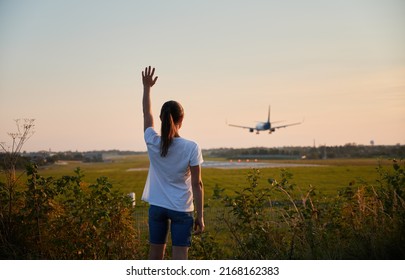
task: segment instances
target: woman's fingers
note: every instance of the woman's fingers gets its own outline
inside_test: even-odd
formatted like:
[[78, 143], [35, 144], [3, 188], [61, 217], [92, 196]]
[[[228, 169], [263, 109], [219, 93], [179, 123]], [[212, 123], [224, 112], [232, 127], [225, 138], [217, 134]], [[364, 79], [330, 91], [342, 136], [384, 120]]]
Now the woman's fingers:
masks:
[[153, 86], [156, 82], [158, 78], [159, 77], [153, 77], [155, 72], [155, 68], [153, 68], [150, 66], [147, 67], [146, 66], [144, 71], [142, 71], [142, 76], [144, 85]]

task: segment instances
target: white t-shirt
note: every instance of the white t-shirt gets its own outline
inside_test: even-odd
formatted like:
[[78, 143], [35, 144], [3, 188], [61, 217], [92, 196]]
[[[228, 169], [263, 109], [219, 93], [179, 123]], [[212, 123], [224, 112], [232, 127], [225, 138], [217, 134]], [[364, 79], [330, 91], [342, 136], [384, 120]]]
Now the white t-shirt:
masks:
[[161, 157], [160, 152], [160, 144], [161, 138], [152, 126], [145, 130], [144, 136], [149, 156], [150, 166], [147, 179], [141, 200], [148, 202], [153, 205], [163, 207], [172, 210], [183, 212], [190, 212], [194, 210], [192, 189], [191, 182], [191, 175], [189, 166], [195, 166], [200, 165], [203, 161], [201, 150], [197, 143], [180, 137], [174, 138], [169, 148], [168, 153], [165, 157]]

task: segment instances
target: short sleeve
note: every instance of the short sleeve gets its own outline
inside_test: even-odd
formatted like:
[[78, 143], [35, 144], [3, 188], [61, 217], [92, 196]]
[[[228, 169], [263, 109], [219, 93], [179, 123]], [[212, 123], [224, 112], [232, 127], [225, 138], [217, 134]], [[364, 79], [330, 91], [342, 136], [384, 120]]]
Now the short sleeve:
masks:
[[201, 150], [198, 144], [195, 144], [195, 146], [193, 150], [192, 151], [190, 161], [190, 166], [197, 166], [202, 164], [203, 163], [203, 159]]
[[144, 135], [144, 137], [146, 144], [152, 144], [158, 141], [159, 136], [158, 135], [156, 131], [155, 131], [153, 127], [149, 127], [145, 130]]

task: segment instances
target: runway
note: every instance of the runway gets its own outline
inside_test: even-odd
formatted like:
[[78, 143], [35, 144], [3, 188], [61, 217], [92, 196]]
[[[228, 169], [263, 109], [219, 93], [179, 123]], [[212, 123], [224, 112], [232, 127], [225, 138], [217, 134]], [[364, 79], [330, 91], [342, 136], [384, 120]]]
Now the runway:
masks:
[[[294, 163], [282, 163], [266, 162], [244, 161], [205, 161], [202, 165], [203, 168], [227, 169], [244, 169], [255, 168], [259, 169], [264, 168], [277, 168], [298, 167], [314, 167], [321, 166], [316, 164]], [[125, 171], [131, 172], [138, 171], [146, 171], [150, 168], [130, 168]]]
[[240, 161], [231, 161], [227, 162], [219, 161], [205, 161], [202, 165], [203, 168], [229, 169], [233, 169], [262, 168], [275, 168], [298, 167], [313, 167], [320, 166], [315, 164], [296, 163], [298, 164], [292, 163], [278, 163], [270, 162]]

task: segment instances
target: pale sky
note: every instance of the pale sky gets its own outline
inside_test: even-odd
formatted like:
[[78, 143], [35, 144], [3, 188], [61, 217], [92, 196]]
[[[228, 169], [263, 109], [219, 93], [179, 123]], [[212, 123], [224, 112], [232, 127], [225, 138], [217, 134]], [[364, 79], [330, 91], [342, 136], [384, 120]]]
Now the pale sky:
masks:
[[[321, 0], [185, 1], [114, 1], [0, 0], [0, 141], [10, 142], [7, 132], [15, 131], [14, 118], [35, 118], [35, 133], [22, 150], [30, 151], [43, 150], [63, 151], [111, 149], [146, 151], [143, 139], [141, 70], [148, 65], [153, 65], [159, 78], [152, 90], [152, 101], [156, 125], [159, 130], [158, 115], [162, 104], [169, 99], [180, 101], [185, 109], [185, 120], [180, 134], [199, 143], [202, 148], [307, 146], [318, 145], [343, 145], [349, 142], [368, 145], [372, 139], [377, 144], [405, 144], [405, 0]], [[226, 122], [254, 127], [256, 121], [265, 121], [269, 104], [273, 121], [297, 122], [305, 118], [305, 122], [301, 125], [257, 135], [242, 129], [227, 126]]]

